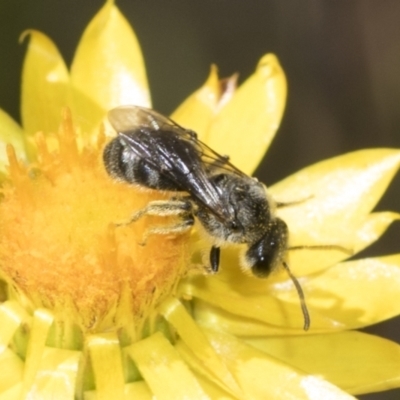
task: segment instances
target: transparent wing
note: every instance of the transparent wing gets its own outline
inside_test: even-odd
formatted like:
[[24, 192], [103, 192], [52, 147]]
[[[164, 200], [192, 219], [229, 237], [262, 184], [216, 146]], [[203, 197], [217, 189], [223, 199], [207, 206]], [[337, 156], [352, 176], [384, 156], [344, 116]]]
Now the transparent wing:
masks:
[[108, 119], [115, 130], [120, 133], [124, 133], [140, 128], [146, 128], [154, 130], [157, 130], [177, 127], [178, 125], [168, 118], [151, 109], [132, 105], [123, 105], [125, 106], [120, 106], [113, 109], [108, 112]]
[[229, 160], [229, 156], [225, 155], [221, 155], [213, 150], [209, 146], [197, 139], [194, 145], [201, 156], [202, 161], [206, 167], [210, 174], [214, 175], [218, 173], [228, 173], [240, 176], [248, 176], [232, 164]]
[[[195, 148], [205, 167], [209, 173], [214, 174], [221, 172], [231, 173], [242, 176], [245, 174], [229, 162], [229, 157], [220, 155], [204, 143], [197, 139], [197, 134], [193, 131], [182, 127], [169, 118], [151, 109], [132, 105], [123, 105], [115, 108], [109, 111], [108, 116], [110, 123], [117, 132], [122, 133], [127, 133], [140, 130], [163, 131], [174, 132], [180, 135], [180, 140], [189, 143]], [[140, 156], [144, 156], [148, 157], [152, 155], [143, 148], [144, 154], [137, 154]]]
[[193, 199], [207, 207], [212, 213], [222, 220], [228, 221], [232, 218], [228, 213], [224, 196], [214, 182], [210, 180], [211, 176], [221, 171], [243, 175], [243, 173], [230, 164], [228, 158], [220, 155], [198, 140], [195, 133], [180, 126], [170, 119], [150, 109], [134, 106], [122, 106], [109, 111], [109, 118], [112, 125], [118, 132], [121, 139], [130, 151], [158, 172], [169, 182], [174, 182], [177, 191], [187, 191]]

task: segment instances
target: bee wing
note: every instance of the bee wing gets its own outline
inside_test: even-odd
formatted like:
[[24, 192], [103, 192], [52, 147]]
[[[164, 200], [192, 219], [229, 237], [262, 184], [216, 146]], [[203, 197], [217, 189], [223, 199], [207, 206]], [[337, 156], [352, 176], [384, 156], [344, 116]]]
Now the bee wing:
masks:
[[131, 105], [123, 105], [115, 108], [109, 111], [108, 116], [109, 121], [117, 132], [124, 133], [141, 128], [147, 128], [153, 130], [160, 130], [164, 129], [179, 132], [181, 139], [191, 143], [191, 145], [195, 147], [203, 162], [207, 167], [208, 171], [214, 174], [219, 171], [224, 172], [231, 173], [242, 176], [245, 174], [229, 162], [229, 157], [221, 155], [216, 152], [204, 143], [197, 139], [197, 134], [193, 131], [184, 128], [179, 125], [169, 118], [151, 109], [143, 107]]
[[247, 175], [232, 164], [229, 160], [229, 156], [225, 155], [221, 155], [212, 149], [207, 145], [199, 140], [197, 140], [195, 145], [199, 154], [201, 154], [202, 161], [206, 167], [209, 175], [215, 175], [219, 173], [227, 173], [236, 175], [242, 177]]
[[108, 119], [115, 130], [120, 133], [124, 133], [141, 128], [147, 128], [153, 130], [167, 129], [168, 128], [173, 129], [178, 126], [175, 122], [168, 118], [151, 109], [132, 105], [123, 105], [125, 106], [120, 106], [113, 109], [108, 112]]
[[121, 106], [110, 111], [108, 116], [111, 123], [130, 150], [167, 179], [176, 185], [177, 190], [186, 191], [196, 200], [205, 206], [215, 215], [222, 220], [229, 219], [221, 193], [216, 186], [209, 178], [210, 167], [220, 164], [225, 166], [229, 164], [227, 158], [219, 155], [197, 139], [197, 135], [192, 131], [184, 129], [173, 121], [152, 110], [136, 106]]

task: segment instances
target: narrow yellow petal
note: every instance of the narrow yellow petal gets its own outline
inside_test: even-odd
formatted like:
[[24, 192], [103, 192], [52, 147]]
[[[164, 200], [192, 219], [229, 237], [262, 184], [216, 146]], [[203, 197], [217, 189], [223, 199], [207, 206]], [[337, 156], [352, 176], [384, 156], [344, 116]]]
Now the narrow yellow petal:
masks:
[[206, 400], [210, 399], [203, 390], [192, 373], [171, 344], [165, 338], [162, 334], [158, 332], [150, 337], [129, 346], [127, 350], [139, 369], [150, 388], [158, 400], [168, 400], [172, 399], [181, 400], [191, 399], [196, 400]]
[[125, 385], [125, 399], [128, 400], [132, 399], [147, 400], [154, 400], [154, 398], [147, 384], [143, 381], [138, 381], [140, 382], [136, 382], [130, 383]]
[[5, 172], [6, 170], [5, 166], [8, 165], [8, 159], [6, 151], [6, 146], [9, 142], [14, 148], [18, 159], [22, 160], [26, 160], [26, 151], [24, 141], [23, 131], [21, 127], [4, 111], [0, 108], [0, 172]]
[[1, 398], [1, 394], [11, 388], [15, 385], [22, 382], [23, 372], [24, 368], [24, 364], [20, 357], [19, 357], [13, 352], [10, 349], [6, 348], [0, 353], [0, 400]]
[[228, 154], [231, 158], [232, 163], [250, 175], [255, 169], [263, 157], [277, 130], [281, 121], [285, 105], [287, 88], [285, 75], [276, 57], [270, 53], [260, 59], [260, 61], [254, 74], [245, 82], [241, 85], [232, 99], [220, 112], [213, 123], [208, 134], [207, 144], [221, 154]]
[[0, 400], [18, 400], [22, 398], [21, 396], [22, 384], [20, 383], [18, 383], [7, 390], [1, 393], [0, 394]]
[[39, 366], [36, 377], [30, 392], [30, 398], [34, 398], [46, 400], [51, 400], [55, 399], [64, 400], [75, 400], [76, 382], [81, 352], [61, 349], [49, 348], [45, 348], [43, 354], [40, 366]]
[[246, 399], [241, 391], [235, 394], [224, 390], [224, 386], [216, 377], [217, 374], [211, 372], [204, 367], [202, 360], [198, 358], [182, 340], [178, 340], [174, 347], [179, 353], [182, 358], [185, 362], [195, 374], [200, 384], [210, 397], [211, 399], [226, 400], [224, 399], [242, 400]]
[[171, 325], [175, 328], [183, 342], [188, 346], [198, 359], [200, 359], [204, 367], [211, 373], [216, 375], [217, 379], [221, 381], [225, 385], [226, 389], [234, 393], [240, 393], [240, 390], [230, 372], [221, 361], [214, 351], [203, 333], [180, 302], [172, 298], [164, 302], [160, 311]]
[[[309, 277], [303, 284], [311, 314], [313, 330], [326, 329], [329, 323], [332, 328], [341, 329], [353, 329], [380, 322], [400, 314], [400, 254], [389, 256], [364, 259], [342, 263], [328, 269], [317, 275]], [[320, 326], [320, 320], [317, 316], [325, 317], [326, 322]]]
[[[191, 283], [181, 284], [180, 289], [184, 296], [192, 296], [219, 308], [230, 314], [262, 322], [266, 324], [265, 334], [275, 334], [280, 332], [279, 328], [284, 329], [286, 334], [303, 334], [304, 317], [301, 311], [298, 295], [292, 282], [272, 283], [270, 281], [249, 276], [236, 274], [229, 275], [225, 272], [215, 277], [199, 277]], [[325, 319], [317, 314], [312, 321], [313, 325], [318, 321], [318, 325], [322, 325]], [[218, 312], [215, 317], [218, 318]]]
[[[124, 389], [124, 397], [120, 400], [130, 400], [134, 399], [143, 400], [155, 400], [153, 395], [150, 390], [147, 384], [143, 381], [133, 382], [134, 383], [125, 384]], [[97, 400], [98, 398], [96, 390], [91, 390], [93, 391], [88, 391], [84, 392], [84, 400]]]
[[133, 104], [150, 107], [150, 100], [146, 75], [142, 54], [136, 37], [129, 24], [112, 1], [107, 1], [86, 28], [78, 47], [71, 68], [71, 78], [74, 89], [74, 94], [80, 115], [78, 121], [84, 131], [90, 132], [96, 127], [108, 110], [122, 104]]
[[308, 375], [295, 367], [287, 365], [279, 360], [249, 346], [232, 336], [219, 332], [207, 330], [207, 336], [216, 351], [223, 357], [234, 373], [239, 382], [245, 394], [245, 399], [271, 399], [278, 400], [297, 399], [318, 400], [322, 399], [349, 400], [354, 398], [328, 382], [314, 376]]
[[23, 389], [23, 394], [20, 398], [29, 398], [31, 389], [40, 364], [45, 347], [45, 344], [52, 324], [54, 320], [53, 316], [47, 309], [37, 309], [34, 314], [31, 329], [25, 363]]
[[197, 133], [200, 140], [205, 141], [206, 139], [206, 133], [216, 112], [218, 102], [220, 94], [220, 86], [216, 66], [212, 65], [210, 73], [208, 78], [202, 87], [201, 87], [192, 94], [172, 113], [171, 118], [180, 125], [186, 128], [190, 128]]
[[21, 325], [21, 324], [27, 320], [27, 315], [25, 311], [17, 302], [13, 301], [6, 301], [0, 305], [0, 324], [1, 328], [0, 333], [0, 353], [6, 349], [10, 343], [11, 340], [16, 331]]
[[113, 398], [118, 399], [122, 399], [124, 395], [124, 376], [122, 368], [122, 359], [119, 341], [115, 333], [111, 333], [107, 334], [99, 334], [88, 337], [88, 347], [92, 363], [96, 388], [96, 399], [101, 400], [108, 400]]
[[72, 109], [69, 75], [65, 64], [60, 53], [55, 45], [47, 36], [40, 32], [33, 30], [29, 30], [24, 33], [22, 37], [30, 36], [28, 48], [23, 67], [22, 80], [21, 112], [22, 122], [25, 131], [28, 135], [32, 135], [39, 131], [43, 131], [44, 133], [57, 132], [59, 125], [61, 112], [64, 107], [68, 106]]
[[[280, 202], [298, 202], [292, 206], [288, 206], [278, 209], [278, 215], [289, 225], [290, 239], [290, 246], [331, 245], [339, 245], [354, 251], [359, 240], [358, 230], [363, 228], [367, 216], [380, 199], [398, 169], [400, 162], [400, 151], [390, 149], [373, 149], [353, 152], [323, 161], [306, 168], [283, 180], [269, 189], [274, 199]], [[289, 251], [291, 267], [295, 274], [311, 273], [323, 269], [349, 256], [343, 251], [328, 251], [306, 250]]]
[[[256, 320], [251, 318], [251, 316], [246, 316], [227, 311], [215, 305], [196, 299], [193, 310], [196, 321], [201, 326], [205, 326], [211, 328], [217, 326], [223, 331], [238, 337], [252, 337], [281, 336], [296, 335], [300, 330], [303, 324], [299, 317], [298, 325], [299, 331], [295, 331], [289, 330], [287, 326], [277, 326]], [[265, 314], [269, 314], [269, 310], [265, 310]], [[300, 308], [296, 311], [300, 314]], [[254, 304], [247, 304], [251, 307]]]
[[197, 379], [200, 384], [207, 394], [212, 400], [233, 400], [237, 399], [237, 397], [233, 397], [224, 391], [219, 387], [210, 381], [205, 378], [200, 374], [197, 374]]
[[[324, 332], [332, 330], [355, 329], [379, 322], [400, 314], [400, 255], [358, 260], [336, 265], [318, 274], [299, 279], [304, 291], [311, 318], [311, 332]], [[184, 283], [179, 287], [183, 295], [195, 297], [212, 306], [210, 310], [201, 302], [196, 303], [194, 310], [197, 321], [204, 325], [218, 324], [235, 334], [242, 335], [306, 334], [303, 330], [303, 316], [301, 312], [298, 294], [289, 278], [285, 281], [263, 280], [244, 275], [240, 276], [221, 271], [220, 277], [199, 277], [190, 283]]]
[[347, 391], [353, 394], [359, 394], [392, 389], [400, 386], [400, 346], [394, 342], [375, 336], [359, 332], [344, 332], [335, 334], [277, 338], [259, 338], [249, 339], [245, 341], [260, 350], [309, 373], [320, 376]]

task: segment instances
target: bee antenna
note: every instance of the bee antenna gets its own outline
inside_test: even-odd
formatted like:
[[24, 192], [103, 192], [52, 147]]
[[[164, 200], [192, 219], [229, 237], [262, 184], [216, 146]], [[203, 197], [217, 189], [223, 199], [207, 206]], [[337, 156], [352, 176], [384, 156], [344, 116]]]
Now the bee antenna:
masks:
[[298, 294], [300, 300], [301, 308], [303, 314], [304, 320], [304, 325], [303, 329], [306, 331], [309, 329], [310, 325], [310, 317], [306, 303], [304, 293], [302, 288], [299, 282], [295, 276], [292, 273], [288, 265], [285, 261], [283, 261], [283, 265], [293, 283], [294, 284]]

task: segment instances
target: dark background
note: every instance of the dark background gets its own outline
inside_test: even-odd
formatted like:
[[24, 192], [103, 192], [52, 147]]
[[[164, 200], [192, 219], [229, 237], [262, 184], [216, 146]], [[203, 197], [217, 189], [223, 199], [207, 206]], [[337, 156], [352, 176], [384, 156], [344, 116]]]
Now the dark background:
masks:
[[[210, 63], [217, 63], [222, 77], [238, 71], [243, 79], [252, 73], [260, 57], [267, 52], [277, 53], [290, 84], [286, 111], [279, 133], [256, 175], [264, 181], [270, 184], [307, 165], [325, 158], [361, 148], [374, 147], [400, 147], [400, 0], [302, 0], [132, 0], [121, 0], [116, 3], [134, 27], [142, 46], [150, 82], [154, 107], [167, 115], [189, 94], [203, 83], [208, 74]], [[55, 41], [69, 65], [78, 41], [87, 23], [102, 5], [103, 1], [61, 0], [0, 0], [0, 106], [19, 121], [19, 90], [21, 69], [25, 46], [17, 44], [20, 33], [27, 28], [40, 29]], [[372, 246], [364, 255], [399, 253], [400, 223], [392, 226], [378, 244]], [[365, 330], [400, 342], [400, 324], [398, 318]], [[399, 210], [400, 178], [396, 179], [377, 209]], [[358, 397], [361, 399], [398, 400], [400, 394], [398, 390]]]

